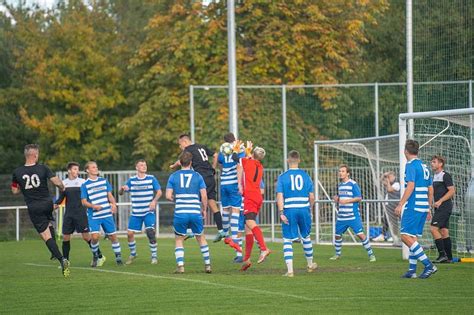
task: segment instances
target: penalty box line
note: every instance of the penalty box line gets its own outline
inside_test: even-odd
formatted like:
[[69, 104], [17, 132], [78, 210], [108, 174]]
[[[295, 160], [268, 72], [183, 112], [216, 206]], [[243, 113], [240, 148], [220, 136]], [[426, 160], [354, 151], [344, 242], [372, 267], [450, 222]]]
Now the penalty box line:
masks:
[[[117, 274], [124, 275], [157, 279], [161, 279], [195, 283], [213, 286], [222, 288], [262, 294], [292, 298], [308, 301], [316, 301], [321, 299], [308, 298], [308, 297], [278, 292], [259, 289], [249, 288], [242, 287], [224, 284], [201, 280], [185, 278], [177, 277], [172, 277], [156, 275], [141, 273], [121, 271], [110, 270], [106, 269], [97, 269], [82, 267], [70, 267], [70, 269], [75, 269], [91, 271], [96, 272]], [[25, 265], [39, 267], [57, 268], [57, 266], [46, 265], [42, 264], [29, 263], [25, 263]]]

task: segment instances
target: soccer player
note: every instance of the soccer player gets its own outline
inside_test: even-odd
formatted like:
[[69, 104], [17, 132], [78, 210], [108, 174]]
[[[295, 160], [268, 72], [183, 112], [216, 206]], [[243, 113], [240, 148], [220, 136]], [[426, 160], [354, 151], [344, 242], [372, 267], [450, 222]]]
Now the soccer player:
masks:
[[262, 231], [256, 222], [257, 216], [261, 207], [263, 200], [260, 187], [264, 169], [261, 161], [265, 156], [265, 149], [256, 146], [252, 153], [253, 143], [247, 140], [246, 157], [240, 159], [238, 155], [242, 142], [237, 140], [234, 147], [233, 159], [240, 162], [238, 169], [238, 188], [244, 199], [245, 232], [246, 234], [245, 255], [241, 271], [246, 271], [252, 264], [250, 260], [252, 250], [255, 238], [260, 246], [261, 251], [257, 263], [261, 264], [272, 251], [266, 247]]
[[[417, 141], [410, 139], [406, 141], [404, 152], [407, 162], [405, 172], [405, 190], [401, 199], [395, 211], [398, 216], [401, 216], [401, 225], [400, 232], [403, 243], [409, 247], [409, 270], [401, 277], [406, 278], [416, 278], [417, 259], [425, 266], [423, 273], [418, 278], [428, 278], [438, 270], [430, 261], [417, 241], [417, 237], [422, 235], [424, 224], [427, 218], [433, 198], [433, 193], [432, 180], [430, 176], [430, 172], [426, 165], [418, 158], [419, 146]], [[402, 216], [402, 207], [405, 207]]]
[[313, 248], [310, 236], [311, 226], [311, 213], [315, 200], [313, 189], [313, 183], [309, 175], [304, 171], [298, 168], [300, 161], [300, 154], [296, 151], [290, 151], [287, 160], [289, 169], [278, 177], [277, 186], [277, 205], [282, 223], [283, 245], [284, 260], [287, 266], [287, 272], [285, 276], [290, 277], [294, 277], [293, 264], [293, 251], [292, 242], [301, 237], [301, 241], [307, 262], [307, 271], [312, 272], [317, 268], [317, 264], [313, 262]]
[[376, 258], [370, 245], [369, 240], [364, 233], [359, 211], [359, 203], [362, 198], [359, 186], [354, 180], [350, 178], [351, 172], [348, 165], [343, 164], [339, 168], [339, 176], [340, 182], [338, 188], [338, 195], [334, 196], [334, 200], [339, 206], [338, 216], [336, 221], [335, 242], [335, 255], [329, 259], [336, 260], [340, 259], [342, 250], [342, 236], [348, 228], [351, 228], [361, 241], [368, 254], [370, 262], [375, 262]]
[[442, 156], [436, 155], [432, 157], [431, 164], [432, 169], [435, 173], [433, 179], [434, 203], [434, 213], [431, 224], [431, 230], [439, 255], [437, 259], [432, 262], [437, 263], [446, 263], [452, 261], [452, 249], [451, 240], [449, 234], [449, 219], [452, 212], [453, 204], [452, 199], [455, 194], [455, 189], [451, 175], [444, 171], [445, 160]]
[[[239, 235], [239, 227], [240, 209], [242, 202], [242, 197], [238, 189], [237, 168], [237, 163], [233, 160], [232, 155], [225, 155], [220, 152], [217, 160], [221, 165], [222, 167], [220, 187], [221, 197], [222, 211], [223, 229], [225, 234], [228, 235], [229, 224], [230, 225], [231, 237], [226, 237], [224, 242], [235, 249], [237, 253], [242, 252], [240, 244], [243, 241]], [[236, 140], [233, 133], [224, 134], [224, 141], [233, 144]], [[238, 153], [239, 158], [245, 157], [245, 152]], [[237, 256], [235, 260], [238, 260]]]
[[179, 160], [181, 166], [181, 170], [177, 171], [171, 175], [168, 181], [166, 189], [166, 198], [171, 201], [175, 201], [175, 206], [173, 224], [175, 235], [175, 253], [177, 268], [175, 272], [180, 274], [184, 273], [184, 240], [187, 229], [191, 229], [194, 234], [199, 245], [202, 256], [204, 260], [205, 268], [205, 273], [211, 273], [211, 265], [209, 247], [203, 233], [203, 221], [206, 215], [207, 205], [207, 195], [206, 186], [204, 180], [200, 174], [191, 169], [193, 156], [190, 152], [185, 151], [181, 153]]
[[[225, 234], [223, 230], [222, 217], [216, 202], [216, 193], [215, 170], [213, 166], [217, 165], [217, 153], [203, 145], [194, 143], [193, 144], [188, 134], [182, 134], [179, 138], [178, 142], [182, 151], [189, 152], [192, 154], [192, 168], [202, 176], [206, 185], [208, 203], [210, 208], [213, 213], [213, 217], [217, 227], [218, 232], [213, 242], [218, 242], [224, 238]], [[173, 170], [180, 165], [179, 160], [169, 167]], [[209, 159], [211, 155], [213, 159], [212, 165], [210, 164]]]
[[99, 246], [100, 228], [102, 228], [111, 241], [116, 260], [117, 265], [123, 265], [121, 254], [120, 244], [117, 237], [116, 232], [115, 222], [112, 214], [117, 212], [116, 200], [112, 194], [112, 188], [107, 179], [99, 176], [99, 170], [96, 162], [90, 161], [85, 164], [85, 169], [88, 174], [88, 179], [81, 185], [81, 194], [82, 204], [87, 208], [90, 233], [92, 238], [91, 243], [91, 247], [93, 255], [92, 267], [97, 267], [99, 258], [98, 253]]
[[[79, 171], [80, 165], [76, 162], [70, 162], [67, 164], [68, 178], [63, 181], [65, 188], [60, 194], [54, 205], [55, 208], [65, 200], [66, 206], [66, 211], [64, 215], [62, 230], [63, 236], [62, 248], [64, 257], [69, 260], [71, 235], [76, 231], [77, 233], [81, 233], [84, 241], [91, 247], [91, 236], [89, 232], [88, 220], [86, 211], [81, 201], [81, 187], [85, 180], [79, 177]], [[100, 249], [98, 249], [98, 255], [99, 259], [97, 263], [98, 266], [102, 266], [107, 258], [101, 254]]]
[[53, 204], [48, 187], [48, 179], [57, 187], [62, 191], [64, 186], [60, 179], [45, 165], [38, 163], [39, 155], [39, 146], [36, 144], [29, 144], [24, 147], [25, 164], [14, 170], [12, 177], [11, 192], [15, 194], [23, 193], [24, 199], [27, 206], [29, 217], [35, 228], [45, 243], [51, 253], [60, 263], [63, 276], [68, 277], [70, 273], [68, 260], [62, 255], [58, 247], [54, 238], [54, 230], [51, 222], [54, 221], [52, 214], [53, 210]]
[[145, 160], [140, 159], [135, 162], [135, 167], [137, 171], [137, 175], [130, 178], [127, 181], [120, 189], [119, 194], [123, 194], [125, 191], [130, 192], [132, 205], [132, 210], [129, 221], [127, 233], [128, 239], [128, 244], [130, 251], [130, 255], [126, 263], [127, 265], [132, 264], [137, 255], [136, 250], [136, 244], [134, 234], [141, 232], [143, 224], [145, 225], [146, 234], [149, 240], [149, 246], [151, 253], [151, 264], [157, 264], [157, 245], [155, 228], [156, 218], [155, 212], [157, 203], [162, 194], [160, 185], [155, 176], [147, 174], [147, 164]]

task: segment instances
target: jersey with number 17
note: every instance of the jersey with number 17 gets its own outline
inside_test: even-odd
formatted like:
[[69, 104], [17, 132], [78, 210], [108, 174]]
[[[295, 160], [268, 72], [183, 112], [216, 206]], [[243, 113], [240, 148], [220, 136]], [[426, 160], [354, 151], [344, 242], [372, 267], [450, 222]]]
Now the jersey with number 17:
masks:
[[284, 198], [284, 209], [306, 209], [310, 207], [309, 199], [309, 195], [313, 190], [313, 183], [309, 175], [304, 171], [300, 169], [289, 169], [289, 170], [280, 175], [277, 182], [277, 193], [282, 193]]
[[206, 189], [205, 182], [200, 174], [192, 170], [179, 170], [171, 175], [167, 184], [167, 189], [172, 189], [175, 195], [175, 214], [201, 214], [201, 198], [200, 189]]

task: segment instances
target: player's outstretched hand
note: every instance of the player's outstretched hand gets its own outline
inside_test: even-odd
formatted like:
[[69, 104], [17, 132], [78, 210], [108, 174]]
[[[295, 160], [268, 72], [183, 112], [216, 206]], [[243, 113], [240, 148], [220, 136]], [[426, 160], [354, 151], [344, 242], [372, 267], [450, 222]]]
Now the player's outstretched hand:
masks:
[[117, 213], [117, 205], [115, 204], [111, 204], [111, 211], [113, 214]]
[[280, 218], [283, 223], [288, 225], [289, 223], [287, 217], [282, 213], [281, 215], [280, 213]]
[[242, 141], [237, 139], [234, 143], [233, 150], [233, 152], [238, 153], [240, 152], [241, 144], [242, 146]]

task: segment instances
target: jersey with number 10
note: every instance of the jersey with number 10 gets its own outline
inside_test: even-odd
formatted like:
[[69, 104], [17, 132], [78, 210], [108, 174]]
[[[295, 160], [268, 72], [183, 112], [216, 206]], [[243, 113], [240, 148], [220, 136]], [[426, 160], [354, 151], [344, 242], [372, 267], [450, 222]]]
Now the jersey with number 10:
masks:
[[206, 189], [206, 186], [202, 177], [200, 174], [192, 170], [179, 170], [171, 175], [167, 184], [167, 189], [173, 189], [175, 196], [175, 214], [201, 214], [201, 198], [200, 189]]
[[284, 198], [284, 209], [308, 209], [310, 205], [309, 200], [309, 194], [313, 192], [313, 183], [307, 172], [300, 169], [290, 169], [278, 177], [277, 186], [277, 193], [282, 193]]
[[432, 185], [432, 181], [430, 171], [425, 164], [421, 163], [423, 162], [417, 158], [407, 161], [405, 172], [405, 188], [408, 182], [414, 182], [415, 187], [413, 192], [410, 196], [406, 204], [405, 209], [414, 210], [420, 212], [429, 212], [428, 187]]

